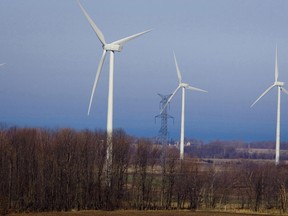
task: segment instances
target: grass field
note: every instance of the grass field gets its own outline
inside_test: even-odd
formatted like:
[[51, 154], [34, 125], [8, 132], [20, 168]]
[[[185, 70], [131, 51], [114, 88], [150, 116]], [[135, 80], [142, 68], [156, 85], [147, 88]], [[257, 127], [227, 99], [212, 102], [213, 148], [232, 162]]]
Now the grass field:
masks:
[[64, 212], [34, 213], [17, 213], [9, 214], [9, 216], [231, 216], [236, 215], [241, 216], [262, 215], [268, 216], [273, 215], [275, 216], [277, 214], [271, 214], [251, 213], [240, 213], [232, 212], [234, 213], [223, 212], [203, 211], [199, 211], [195, 212], [186, 210], [186, 211], [182, 210], [178, 211], [179, 210], [163, 211], [143, 211], [127, 210], [125, 210], [120, 211], [80, 211]]

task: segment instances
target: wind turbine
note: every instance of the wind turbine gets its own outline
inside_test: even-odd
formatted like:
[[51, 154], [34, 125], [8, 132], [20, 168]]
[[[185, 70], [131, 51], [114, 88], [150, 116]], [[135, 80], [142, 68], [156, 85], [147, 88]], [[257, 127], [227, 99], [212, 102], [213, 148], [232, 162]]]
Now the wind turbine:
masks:
[[[93, 98], [97, 84], [102, 68], [105, 58], [107, 52], [110, 51], [110, 64], [109, 77], [108, 100], [107, 123], [107, 162], [108, 166], [112, 166], [112, 142], [113, 120], [113, 94], [114, 72], [114, 52], [120, 52], [122, 49], [124, 44], [133, 39], [152, 30], [144, 31], [122, 39], [115, 41], [111, 43], [107, 43], [103, 34], [81, 4], [79, 0], [77, 0], [80, 7], [83, 13], [90, 24], [96, 35], [102, 44], [103, 52], [96, 74], [95, 80], [93, 86], [89, 104], [88, 111], [89, 116]], [[107, 169], [109, 173], [109, 167]]]
[[277, 110], [277, 114], [276, 133], [276, 147], [275, 162], [277, 166], [279, 164], [280, 146], [280, 114], [281, 96], [281, 91], [282, 91], [287, 94], [288, 94], [288, 91], [283, 87], [285, 83], [283, 82], [278, 81], [279, 72], [278, 71], [277, 48], [276, 46], [275, 63], [275, 79], [274, 83], [263, 92], [250, 107], [252, 108], [261, 98], [269, 92], [272, 88], [277, 87], [278, 91]]
[[172, 99], [176, 93], [181, 87], [182, 89], [182, 104], [181, 119], [181, 123], [180, 142], [180, 159], [183, 160], [184, 158], [184, 129], [185, 111], [185, 91], [186, 89], [191, 90], [203, 92], [206, 92], [207, 94], [207, 91], [197, 88], [191, 86], [187, 83], [182, 82], [182, 78], [181, 73], [179, 69], [175, 54], [174, 52], [174, 58], [179, 85], [178, 86], [169, 98], [167, 102], [161, 111], [160, 114], [164, 111], [166, 107]]

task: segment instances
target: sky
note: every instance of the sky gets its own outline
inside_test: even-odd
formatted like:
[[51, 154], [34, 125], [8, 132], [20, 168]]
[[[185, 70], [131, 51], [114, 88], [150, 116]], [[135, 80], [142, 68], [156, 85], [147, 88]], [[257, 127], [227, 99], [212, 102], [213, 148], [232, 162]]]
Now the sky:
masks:
[[[183, 81], [193, 86], [207, 90], [208, 94], [194, 91], [186, 91], [185, 130], [185, 137], [208, 141], [217, 140], [235, 140], [250, 141], [275, 140], [277, 89], [271, 91], [251, 109], [250, 106], [264, 90], [274, 82], [275, 52], [276, 43], [278, 47], [279, 81], [288, 82], [288, 1], [282, 0], [158, 0], [151, 1], [142, 0], [81, 0], [82, 4], [103, 33], [108, 43], [148, 29], [152, 31], [127, 43], [121, 53], [115, 53], [114, 108], [114, 128], [122, 128], [129, 134], [141, 137], [156, 137], [160, 126], [160, 118], [155, 121], [154, 116], [158, 115], [160, 98], [157, 94], [171, 94], [178, 85], [177, 77], [173, 56], [173, 50], [176, 54]], [[109, 55], [106, 58], [93, 101], [91, 112], [87, 117], [88, 106], [95, 75], [102, 52], [102, 46], [79, 7], [76, 0], [0, 0], [0, 63], [5, 62], [4, 66], [0, 67], [0, 123], [22, 127], [29, 127], [91, 129], [106, 130]], [[175, 120], [168, 123], [169, 136], [174, 139], [180, 139], [181, 92], [179, 91], [172, 100], [168, 112]], [[288, 95], [282, 94], [281, 115], [281, 141], [288, 141]]]

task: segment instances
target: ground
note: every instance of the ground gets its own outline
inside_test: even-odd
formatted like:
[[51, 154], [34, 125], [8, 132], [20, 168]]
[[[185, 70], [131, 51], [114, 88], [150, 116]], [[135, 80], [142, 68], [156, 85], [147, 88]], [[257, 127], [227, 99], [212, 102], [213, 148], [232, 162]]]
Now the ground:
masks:
[[12, 213], [8, 215], [11, 216], [149, 216], [202, 216], [230, 216], [237, 215], [241, 216], [262, 215], [269, 216], [276, 215], [276, 214], [254, 213], [243, 213], [229, 212], [231, 213], [225, 212], [201, 211], [194, 212], [194, 211], [183, 210], [177, 211], [179, 210], [163, 211], [145, 211], [125, 210], [122, 210], [118, 211], [77, 211], [65, 212], [35, 213]]

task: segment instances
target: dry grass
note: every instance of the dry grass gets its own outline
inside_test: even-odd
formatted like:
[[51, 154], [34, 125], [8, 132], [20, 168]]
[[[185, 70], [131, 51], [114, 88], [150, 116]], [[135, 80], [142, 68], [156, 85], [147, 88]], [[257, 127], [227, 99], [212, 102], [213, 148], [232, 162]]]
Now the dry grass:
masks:
[[274, 214], [252, 213], [221, 212], [205, 211], [199, 211], [193, 212], [195, 211], [181, 210], [175, 210], [167, 211], [169, 210], [159, 211], [146, 211], [126, 210], [120, 210], [116, 211], [78, 211], [64, 212], [34, 213], [17, 213], [9, 214], [9, 216], [149, 216], [203, 216], [230, 216], [237, 215], [241, 216], [262, 215], [267, 215], [265, 216], [276, 215]]

